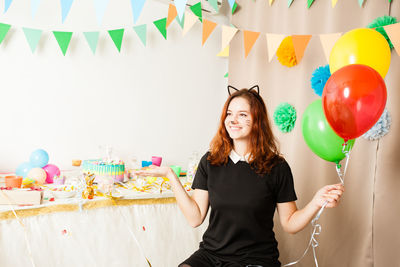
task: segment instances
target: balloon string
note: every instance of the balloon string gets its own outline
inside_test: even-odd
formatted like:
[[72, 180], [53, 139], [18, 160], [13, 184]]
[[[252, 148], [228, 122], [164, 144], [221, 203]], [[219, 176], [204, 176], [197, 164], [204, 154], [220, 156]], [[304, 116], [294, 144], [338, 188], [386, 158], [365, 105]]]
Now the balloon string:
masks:
[[16, 213], [13, 207], [13, 205], [9, 197], [2, 191], [4, 190], [0, 190], [2, 194], [7, 200], [12, 211], [18, 222], [22, 227], [24, 231], [25, 242], [27, 247], [28, 253], [32, 266], [34, 267], [36, 266], [34, 262], [31, 250], [30, 244], [28, 239], [27, 230], [25, 226], [22, 222], [19, 217]]
[[[301, 261], [304, 258], [308, 251], [310, 247], [312, 247], [314, 262], [316, 267], [318, 267], [318, 262], [316, 254], [316, 249], [319, 245], [318, 241], [316, 240], [316, 236], [320, 235], [322, 228], [318, 221], [327, 204], [328, 204], [328, 201], [325, 201], [325, 202], [311, 222], [312, 228], [313, 226], [312, 231], [310, 239], [307, 247], [302, 256], [297, 260], [293, 262], [286, 264], [281, 267], [284, 267], [294, 265]], [[344, 178], [347, 168], [350, 156], [350, 148], [351, 148], [347, 141], [345, 141], [342, 147], [342, 151], [345, 155], [346, 159], [344, 169], [342, 173], [341, 167], [342, 168], [341, 164], [337, 163], [336, 166], [336, 170], [339, 178], [343, 186], [344, 184]]]

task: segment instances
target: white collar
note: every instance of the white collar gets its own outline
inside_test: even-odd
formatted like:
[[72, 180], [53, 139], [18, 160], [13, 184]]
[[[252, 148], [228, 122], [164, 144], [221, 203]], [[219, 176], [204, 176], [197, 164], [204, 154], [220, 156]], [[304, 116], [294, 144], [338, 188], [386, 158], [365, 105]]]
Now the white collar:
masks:
[[230, 158], [235, 164], [240, 161], [244, 161], [248, 163], [249, 162], [249, 158], [250, 154], [249, 153], [244, 156], [243, 157], [238, 154], [232, 149], [229, 156]]

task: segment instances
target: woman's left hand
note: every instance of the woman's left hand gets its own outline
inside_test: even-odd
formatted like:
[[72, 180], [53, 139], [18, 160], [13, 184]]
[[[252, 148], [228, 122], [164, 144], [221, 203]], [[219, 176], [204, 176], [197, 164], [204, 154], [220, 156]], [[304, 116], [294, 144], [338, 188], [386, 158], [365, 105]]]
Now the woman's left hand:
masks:
[[335, 184], [333, 185], [329, 185], [325, 186], [318, 191], [317, 192], [312, 200], [312, 202], [320, 208], [326, 203], [324, 202], [328, 202], [327, 206], [325, 207], [332, 208], [337, 206], [344, 191], [344, 186], [341, 184]]

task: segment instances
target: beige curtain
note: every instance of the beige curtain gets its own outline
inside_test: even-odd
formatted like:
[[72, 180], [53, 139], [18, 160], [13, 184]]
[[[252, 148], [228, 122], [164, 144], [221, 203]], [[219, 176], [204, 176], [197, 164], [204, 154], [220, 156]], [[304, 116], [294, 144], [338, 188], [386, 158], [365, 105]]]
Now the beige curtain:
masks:
[[[390, 14], [400, 19], [400, 1], [394, 0], [391, 6], [387, 0], [367, 0], [361, 9], [357, 0], [340, 0], [333, 9], [329, 0], [316, 0], [310, 9], [306, 8], [307, 0], [295, 0], [289, 9], [286, 0], [276, 0], [270, 7], [267, 0], [237, 0], [240, 8], [232, 18], [232, 24], [241, 30], [250, 30], [262, 33], [248, 57], [244, 59], [243, 33], [239, 32], [231, 42], [229, 62], [229, 84], [239, 88], [249, 87], [258, 84], [268, 107], [270, 119], [279, 102], [287, 102], [295, 106], [299, 116], [292, 133], [283, 134], [273, 127], [280, 144], [281, 151], [291, 166], [294, 176], [299, 208], [303, 207], [321, 186], [339, 182], [334, 164], [323, 160], [313, 154], [304, 142], [301, 131], [301, 117], [306, 107], [314, 100], [318, 98], [311, 89], [310, 80], [312, 72], [319, 66], [328, 65], [317, 34], [345, 32], [355, 28], [365, 27], [376, 17]], [[322, 232], [317, 238], [319, 243], [317, 254], [319, 266], [325, 267], [336, 266], [363, 267], [400, 266], [399, 250], [400, 246], [400, 232], [398, 228], [400, 217], [400, 149], [399, 128], [400, 76], [400, 58], [393, 49], [390, 69], [385, 79], [388, 91], [387, 107], [392, 117], [390, 133], [379, 141], [368, 141], [359, 137], [351, 154], [348, 170], [345, 179], [346, 192], [338, 208], [325, 210], [319, 221], [322, 227]], [[265, 33], [294, 34], [313, 34], [301, 63], [292, 68], [283, 67], [275, 58], [268, 64], [267, 46]], [[281, 262], [285, 264], [298, 259], [303, 253], [309, 241], [311, 226], [296, 235], [290, 235], [282, 231], [278, 220], [275, 220], [275, 230], [279, 244]], [[310, 250], [305, 258], [296, 266], [314, 266], [312, 254]]]

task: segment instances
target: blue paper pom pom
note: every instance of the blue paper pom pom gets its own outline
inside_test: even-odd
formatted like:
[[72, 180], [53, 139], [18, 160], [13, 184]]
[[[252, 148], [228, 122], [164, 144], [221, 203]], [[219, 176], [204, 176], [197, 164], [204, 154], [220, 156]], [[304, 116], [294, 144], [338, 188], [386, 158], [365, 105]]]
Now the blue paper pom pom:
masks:
[[327, 81], [331, 75], [329, 67], [329, 65], [325, 65], [327, 66], [322, 66], [317, 68], [312, 74], [311, 82], [311, 86], [314, 91], [317, 95], [322, 96], [322, 93], [325, 85]]
[[370, 141], [374, 141], [379, 139], [386, 135], [389, 131], [391, 123], [391, 118], [389, 113], [386, 108], [385, 109], [377, 123], [369, 130], [365, 133], [362, 137]]
[[274, 123], [278, 126], [279, 130], [285, 133], [287, 133], [293, 130], [296, 121], [297, 115], [296, 111], [294, 107], [288, 103], [281, 103], [276, 109], [273, 115]]

